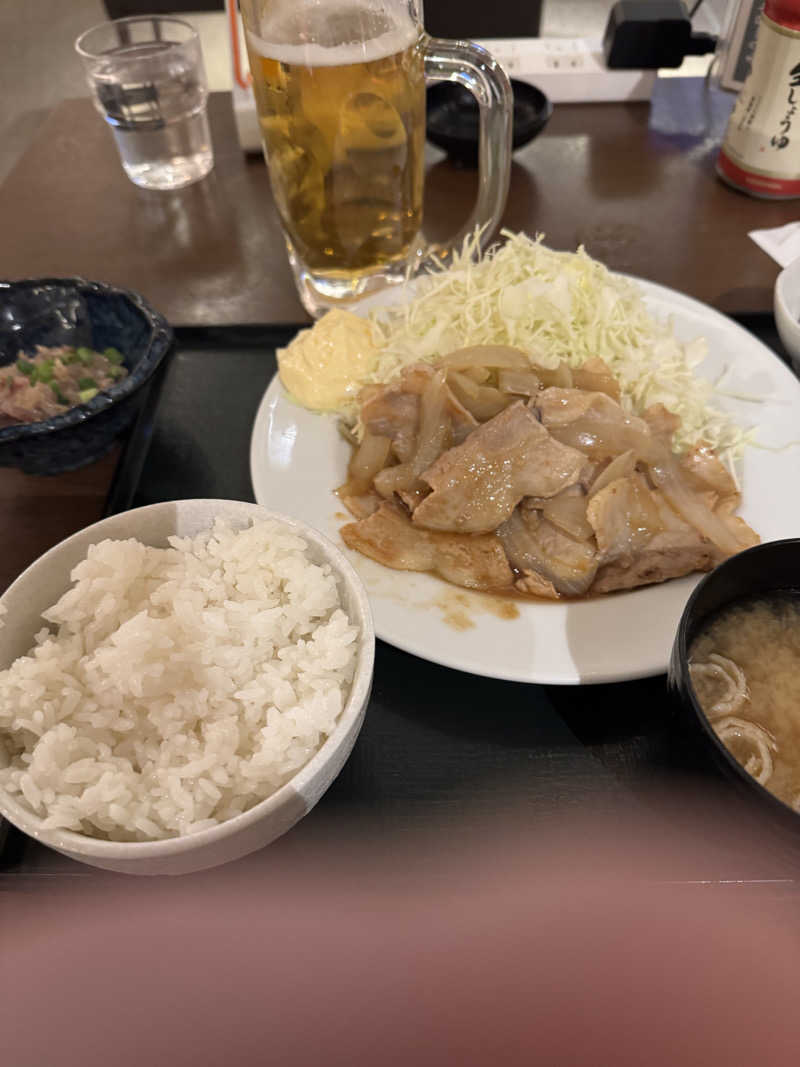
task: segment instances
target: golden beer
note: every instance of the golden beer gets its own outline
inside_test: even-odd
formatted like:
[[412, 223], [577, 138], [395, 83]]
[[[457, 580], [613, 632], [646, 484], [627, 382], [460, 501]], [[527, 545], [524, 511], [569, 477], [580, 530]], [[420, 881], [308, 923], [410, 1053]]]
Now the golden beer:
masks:
[[410, 20], [392, 23], [386, 14], [339, 6], [318, 13], [324, 24], [313, 27], [312, 44], [297, 44], [298, 32], [290, 14], [262, 25], [258, 36], [248, 31], [247, 40], [256, 101], [273, 191], [284, 227], [297, 257], [309, 271], [333, 277], [355, 277], [406, 260], [420, 232], [422, 217], [425, 90], [420, 29]]

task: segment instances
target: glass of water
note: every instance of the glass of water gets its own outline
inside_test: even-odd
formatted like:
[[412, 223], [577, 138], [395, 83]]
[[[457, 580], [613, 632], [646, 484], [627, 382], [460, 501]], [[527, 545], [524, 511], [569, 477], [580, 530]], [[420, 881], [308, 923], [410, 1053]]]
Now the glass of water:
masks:
[[171, 17], [145, 16], [112, 20], [89, 29], [77, 39], [75, 47], [84, 65], [96, 108], [112, 128], [125, 172], [134, 183], [148, 189], [176, 190], [203, 178], [213, 167], [213, 153], [207, 118], [207, 85], [198, 33], [187, 23]]

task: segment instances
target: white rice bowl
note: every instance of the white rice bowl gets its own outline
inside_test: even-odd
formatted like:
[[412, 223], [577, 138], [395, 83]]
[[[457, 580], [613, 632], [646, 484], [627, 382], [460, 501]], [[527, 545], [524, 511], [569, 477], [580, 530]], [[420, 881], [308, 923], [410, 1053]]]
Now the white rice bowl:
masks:
[[[0, 810], [21, 828], [71, 855], [77, 838], [83, 852], [114, 860], [114, 850], [123, 850], [126, 857], [184, 855], [179, 869], [194, 869], [232, 858], [230, 843], [209, 863], [186, 859], [186, 849], [212, 844], [244, 821], [251, 828], [259, 808], [268, 803], [275, 823], [292, 823], [310, 808], [344, 763], [360, 726], [371, 680], [374, 639], [363, 587], [338, 551], [316, 532], [250, 504], [220, 501], [181, 501], [139, 509], [102, 521], [47, 553], [17, 580], [0, 601], [8, 611], [0, 637]], [[132, 864], [97, 863], [130, 871]], [[296, 789], [304, 770], [307, 790]], [[153, 866], [172, 871], [176, 864], [167, 862]]]

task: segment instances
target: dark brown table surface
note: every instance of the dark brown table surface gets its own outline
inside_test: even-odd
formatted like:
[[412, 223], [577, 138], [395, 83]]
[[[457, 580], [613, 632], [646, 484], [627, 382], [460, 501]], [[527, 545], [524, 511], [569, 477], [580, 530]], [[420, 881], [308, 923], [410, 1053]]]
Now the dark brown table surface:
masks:
[[[228, 94], [214, 94], [209, 105], [217, 166], [207, 180], [174, 194], [140, 190], [123, 175], [111, 134], [87, 100], [68, 100], [57, 106], [0, 190], [0, 278], [77, 274], [139, 290], [176, 325], [299, 323], [306, 319], [294, 289], [262, 158], [241, 153]], [[516, 154], [504, 226], [544, 234], [551, 246], [573, 250], [580, 242], [613, 268], [680, 289], [728, 313], [770, 311], [777, 266], [746, 235], [751, 228], [779, 225], [796, 217], [796, 203], [756, 201], [729, 189], [714, 176], [714, 159], [732, 101], [728, 95], [710, 91], [699, 78], [660, 80], [653, 103], [558, 105], [544, 134]], [[46, 548], [100, 515], [117, 453], [83, 471], [57, 478], [35, 478], [0, 470], [0, 590]], [[475, 172], [457, 169], [430, 149], [426, 205], [432, 236], [446, 237], [467, 215], [475, 193]]]
[[[238, 145], [229, 95], [214, 93], [209, 104], [217, 165], [207, 180], [175, 193], [145, 191], [133, 185], [122, 172], [111, 134], [87, 100], [67, 100], [55, 109], [0, 191], [0, 277], [79, 274], [140, 290], [176, 325], [303, 321], [304, 315], [293, 287], [262, 158], [243, 155]], [[680, 289], [726, 312], [770, 311], [776, 266], [746, 235], [750, 229], [781, 224], [796, 217], [796, 203], [757, 201], [729, 189], [714, 176], [714, 159], [732, 101], [729, 95], [706, 90], [701, 79], [662, 79], [651, 104], [558, 105], [544, 134], [516, 154], [504, 226], [543, 234], [553, 247], [572, 249], [581, 243], [612, 267]], [[467, 215], [475, 193], [475, 172], [455, 169], [431, 148], [426, 209], [435, 236], [447, 236]]]

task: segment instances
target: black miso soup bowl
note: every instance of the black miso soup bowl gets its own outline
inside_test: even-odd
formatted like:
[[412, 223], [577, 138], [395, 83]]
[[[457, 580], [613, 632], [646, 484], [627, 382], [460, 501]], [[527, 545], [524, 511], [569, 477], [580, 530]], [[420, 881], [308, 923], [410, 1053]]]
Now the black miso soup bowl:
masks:
[[38, 346], [80, 345], [99, 350], [113, 346], [123, 354], [128, 375], [87, 402], [40, 421], [0, 427], [0, 467], [17, 467], [29, 474], [57, 474], [89, 464], [104, 455], [132, 421], [138, 409], [141, 388], [150, 378], [172, 344], [173, 333], [166, 320], [135, 292], [76, 277], [0, 281], [0, 367], [13, 363], [21, 351], [31, 355]]
[[784, 594], [800, 597], [800, 539], [787, 539], [757, 545], [728, 559], [704, 577], [696, 587], [683, 612], [672, 650], [668, 672], [668, 686], [683, 715], [684, 725], [694, 741], [698, 742], [759, 820], [768, 819], [777, 827], [796, 835], [800, 826], [800, 816], [749, 775], [717, 737], [696, 698], [689, 674], [689, 651], [694, 640], [720, 610], [744, 599], [763, 595]]

